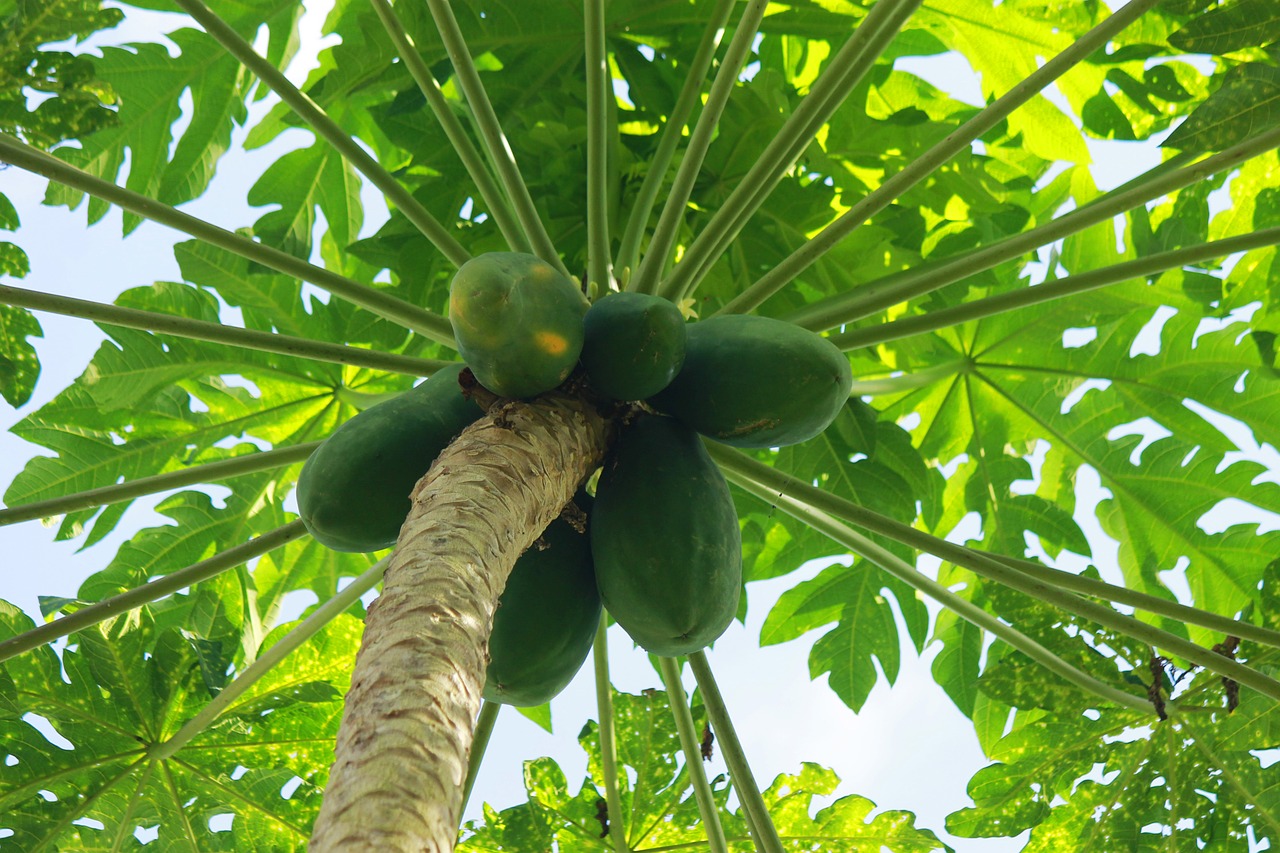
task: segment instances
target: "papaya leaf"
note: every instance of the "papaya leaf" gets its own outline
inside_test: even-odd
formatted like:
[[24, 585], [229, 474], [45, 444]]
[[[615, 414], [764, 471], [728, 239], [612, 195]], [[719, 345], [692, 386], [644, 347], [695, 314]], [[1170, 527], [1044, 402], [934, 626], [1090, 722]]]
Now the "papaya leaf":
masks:
[[[340, 618], [233, 704], [212, 727], [167, 759], [150, 759], [147, 751], [167, 739], [209, 699], [197, 648], [176, 630], [157, 631], [148, 618], [122, 618], [76, 635], [61, 656], [44, 647], [3, 664], [0, 723], [8, 759], [0, 770], [0, 824], [22, 848], [124, 846], [140, 828], [153, 828], [165, 849], [235, 851], [268, 839], [275, 850], [304, 850], [330, 761], [343, 681], [360, 632], [356, 619]], [[29, 619], [7, 604], [0, 606], [6, 636], [32, 627]], [[216, 815], [231, 816], [231, 832], [217, 831], [209, 820]]]
[[[664, 691], [646, 691], [639, 695], [615, 693], [615, 708], [620, 710], [616, 735], [619, 760], [635, 773], [619, 774], [629, 849], [639, 852], [706, 845], [706, 838], [687, 775]], [[578, 739], [588, 754], [590, 775], [573, 794], [561, 768], [549, 757], [526, 762], [523, 775], [529, 802], [501, 811], [485, 806], [483, 820], [467, 823], [458, 851], [465, 853], [488, 851], [611, 850], [604, 828], [619, 816], [609, 814], [605, 804], [596, 724], [590, 721]], [[797, 774], [780, 774], [762, 795], [783, 843], [841, 853], [872, 849], [903, 853], [949, 850], [933, 833], [915, 827], [913, 814], [900, 811], [879, 811], [871, 801], [855, 795], [842, 796], [821, 809], [815, 809], [814, 797], [830, 798], [840, 781], [833, 771], [806, 762]], [[723, 773], [712, 779], [712, 788], [730, 851], [744, 853], [755, 849], [740, 813], [727, 809], [729, 790]], [[700, 701], [694, 697], [695, 729], [706, 724]], [[710, 777], [720, 765], [716, 758], [706, 768]]]
[[[41, 327], [37, 319], [28, 310], [0, 305], [0, 394], [12, 407], [19, 408], [29, 401], [40, 372], [40, 363], [34, 347], [28, 342], [28, 338], [44, 336]], [[1, 244], [0, 251], [2, 255], [4, 247], [12, 244]]]
[[[760, 645], [769, 645], [793, 639], [835, 621], [837, 625], [816, 641], [809, 655], [810, 675], [813, 679], [827, 673], [829, 686], [855, 712], [860, 710], [879, 678], [876, 662], [890, 685], [897, 679], [900, 662], [900, 642], [895, 615], [884, 592], [888, 590], [903, 612], [924, 609], [913, 589], [865, 561], [857, 560], [851, 567], [840, 564], [830, 566], [813, 579], [801, 583], [784, 593], [766, 618], [761, 630]], [[928, 620], [922, 611], [911, 623], [919, 626]], [[913, 636], [919, 649], [921, 638]]]
[[[121, 94], [114, 122], [92, 132], [78, 133], [80, 148], [62, 147], [55, 153], [94, 175], [114, 182], [128, 157], [129, 166], [126, 187], [172, 205], [188, 201], [203, 193], [212, 178], [218, 161], [229, 145], [233, 127], [244, 122], [251, 79], [242, 73], [239, 63], [203, 32], [183, 28], [167, 35], [178, 51], [176, 58], [158, 42], [101, 48], [102, 56], [92, 66], [105, 85]], [[282, 61], [292, 54], [286, 47], [296, 29], [296, 5], [288, 0], [276, 0], [250, 8], [237, 2], [217, 2], [212, 8], [245, 36], [265, 23], [271, 31], [275, 58]], [[51, 185], [45, 202], [76, 207], [82, 200], [81, 193]], [[182, 111], [179, 98], [189, 93], [193, 106], [188, 122], [175, 135], [174, 126]], [[102, 219], [110, 205], [91, 198], [87, 216], [91, 223]], [[142, 220], [134, 214], [124, 214], [124, 233], [130, 233]]]
[[968, 787], [976, 806], [953, 813], [947, 820], [948, 832], [966, 837], [1011, 836], [1033, 827], [1027, 850], [1089, 849], [1102, 844], [1158, 845], [1165, 850], [1197, 850], [1211, 839], [1232, 845], [1223, 849], [1247, 849], [1246, 838], [1272, 838], [1279, 804], [1274, 797], [1277, 767], [1265, 767], [1247, 748], [1276, 743], [1274, 702], [1243, 693], [1236, 712], [1190, 713], [1161, 722], [1138, 719], [1130, 712], [1103, 710], [1091, 717], [1048, 717], [1017, 728], [994, 745], [993, 764], [976, 774]]
[[[49, 45], [74, 39], [83, 40], [98, 32], [115, 26], [124, 18], [121, 9], [102, 6], [101, 0], [52, 0], [41, 4], [11, 3], [0, 5], [0, 14], [5, 20], [5, 37], [0, 50], [0, 114], [0, 130], [17, 135], [36, 146], [46, 149], [66, 139], [78, 138], [113, 123], [117, 117], [111, 107], [115, 98], [110, 86], [96, 75], [92, 58], [65, 50], [49, 49]], [[27, 91], [36, 91], [45, 97], [28, 100]]]
[[1259, 134], [1280, 124], [1280, 68], [1262, 63], [1248, 63], [1232, 69], [1224, 78], [1220, 87], [1202, 104], [1163, 142], [1162, 146], [1176, 149], [1188, 155], [1219, 151]]
[[310, 258], [317, 209], [323, 213], [330, 234], [341, 248], [355, 240], [363, 221], [363, 211], [359, 196], [360, 182], [352, 167], [326, 143], [320, 141], [307, 148], [292, 151], [275, 161], [249, 190], [248, 201], [253, 206], [280, 205], [260, 218], [254, 226], [255, 234], [268, 243], [305, 259]]
[[[992, 7], [978, 0], [947, 0], [926, 7], [928, 25], [935, 36], [947, 46], [964, 54], [982, 76], [984, 91], [1003, 94], [1036, 69], [1036, 55], [1051, 56], [1067, 45], [1067, 36], [1045, 21], [1036, 21], [1015, 11]], [[1078, 163], [1090, 163], [1090, 155], [1068, 116], [1042, 96], [1037, 96], [1009, 118], [1011, 129], [1023, 135], [1027, 147], [1039, 157]]]
[[1251, 46], [1264, 46], [1280, 39], [1280, 11], [1266, 0], [1237, 0], [1231, 3], [1214, 8], [1195, 18], [1169, 36], [1169, 43], [1175, 47], [1190, 53], [1225, 54]]

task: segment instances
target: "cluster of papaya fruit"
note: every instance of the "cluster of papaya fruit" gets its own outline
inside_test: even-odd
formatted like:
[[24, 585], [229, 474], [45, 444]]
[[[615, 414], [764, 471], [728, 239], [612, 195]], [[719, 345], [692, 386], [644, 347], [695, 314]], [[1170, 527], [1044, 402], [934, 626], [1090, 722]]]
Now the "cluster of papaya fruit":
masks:
[[[491, 632], [485, 699], [516, 705], [539, 705], [558, 693], [577, 674], [591, 646], [603, 606], [640, 646], [657, 655], [674, 656], [700, 650], [720, 636], [736, 615], [742, 585], [740, 528], [727, 483], [702, 444], [701, 435], [737, 447], [762, 448], [796, 443], [816, 436], [833, 421], [849, 395], [852, 378], [848, 359], [826, 339], [790, 324], [758, 316], [726, 315], [688, 324], [671, 301], [640, 293], [611, 293], [590, 304], [577, 283], [537, 257], [519, 253], [488, 253], [461, 266], [451, 283], [449, 313], [459, 352], [478, 383], [500, 398], [527, 399], [557, 388], [581, 365], [588, 394], [620, 403], [619, 432], [598, 477], [594, 499], [581, 490], [572, 502], [578, 511], [556, 520], [517, 562], [504, 590]], [[464, 366], [457, 364], [398, 397], [363, 411], [341, 426], [306, 462], [297, 487], [301, 518], [318, 541], [336, 550], [366, 552], [391, 547], [408, 512], [410, 490], [445, 446], [482, 412], [462, 391], [459, 379]]]

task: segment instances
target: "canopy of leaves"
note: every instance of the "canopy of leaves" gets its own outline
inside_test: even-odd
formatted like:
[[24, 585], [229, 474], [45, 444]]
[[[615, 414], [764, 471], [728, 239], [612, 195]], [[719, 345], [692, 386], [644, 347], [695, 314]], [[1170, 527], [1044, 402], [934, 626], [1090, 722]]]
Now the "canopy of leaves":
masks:
[[[705, 836], [665, 692], [648, 690], [642, 695], [614, 693], [617, 757], [628, 772], [620, 775], [627, 847], [637, 853], [705, 846]], [[487, 806], [483, 823], [468, 825], [458, 850], [467, 853], [490, 851], [613, 850], [607, 835], [608, 821], [619, 817], [608, 814], [597, 724], [592, 720], [582, 730], [578, 739], [588, 757], [590, 776], [573, 792], [561, 768], [549, 758], [528, 761], [523, 770], [529, 802], [500, 812]], [[780, 775], [763, 794], [782, 841], [790, 849], [818, 849], [840, 853], [871, 849], [913, 853], [942, 849], [933, 833], [915, 828], [911, 814], [885, 810], [871, 817], [876, 805], [859, 796], [846, 796], [815, 812], [814, 797], [830, 796], [839, 780], [832, 771], [806, 762], [795, 775]], [[712, 785], [730, 851], [755, 851], [742, 816], [727, 806], [730, 790], [725, 776], [717, 775]], [[694, 699], [696, 728], [705, 725], [700, 702]], [[708, 777], [717, 769], [718, 759], [706, 759]]]
[[[824, 436], [756, 458], [854, 503], [944, 537], [976, 517], [981, 547], [1009, 555], [1094, 557], [1084, 529], [1095, 522], [1120, 543], [1117, 577], [1132, 589], [1266, 625], [1275, 622], [1274, 573], [1280, 533], [1221, 515], [1223, 507], [1280, 513], [1280, 488], [1250, 448], [1280, 445], [1280, 269], [1272, 246], [853, 351], [858, 393]], [[276, 638], [283, 596], [305, 588], [325, 600], [371, 559], [332, 553], [304, 539], [185, 593], [2, 665], [0, 825], [25, 849], [122, 847], [156, 832], [164, 849], [291, 849], [303, 846], [323, 780], [357, 629], [344, 618], [233, 706], [175, 755], [153, 760], [156, 749]], [[784, 594], [764, 624], [762, 644], [813, 639], [809, 666], [855, 712], [880, 678], [896, 679], [901, 646], [942, 645], [933, 670], [944, 691], [972, 721], [993, 764], [972, 780], [973, 807], [951, 815], [948, 831], [969, 837], [1032, 832], [1028, 849], [1248, 849], [1248, 839], [1280, 844], [1276, 770], [1253, 753], [1279, 745], [1273, 704], [1246, 691], [1230, 713], [1219, 680], [1201, 672], [1155, 691], [1183, 710], [1162, 721], [1079, 693], [950, 611], [927, 608], [908, 584], [859, 557], [835, 563]], [[758, 309], [773, 317], [996, 242], [1101, 198], [1089, 140], [1162, 140], [1172, 158], [1216, 152], [1278, 128], [1277, 13], [1271, 1], [1179, 2], [1163, 2], [826, 253]], [[104, 325], [108, 338], [76, 381], [11, 428], [39, 449], [3, 496], [13, 506], [323, 437], [355, 412], [353, 392], [403, 391], [409, 378]], [[201, 31], [182, 26], [160, 43], [68, 51], [68, 41], [112, 25], [119, 13], [95, 3], [2, 1], [0, 128], [32, 140], [86, 170], [173, 205], [204, 193], [261, 85]], [[959, 52], [990, 99], [1006, 91], [1109, 14], [1103, 2], [937, 0], [913, 17], [701, 282], [692, 309], [706, 317], [979, 110], [929, 82], [910, 59]], [[580, 3], [543, 3], [533, 17], [518, 2], [456, 2], [459, 21], [538, 210], [571, 271], [586, 270], [586, 102]], [[338, 0], [323, 29], [335, 37], [302, 88], [386, 166], [472, 254], [506, 248], [497, 227], [369, 5]], [[963, 280], [849, 323], [842, 331], [869, 329], [1121, 262], [1280, 225], [1280, 159], [1274, 149], [1030, 253], [968, 270]], [[321, 140], [286, 153], [256, 179], [248, 201], [266, 210], [240, 232], [441, 313], [452, 268], [399, 211], [363, 240], [362, 179]], [[686, 248], [755, 163], [871, 4], [849, 0], [771, 2], [750, 65], [734, 89], [679, 229]], [[340, 299], [318, 300], [300, 282], [193, 240], [175, 247], [182, 282], [137, 282], [119, 304], [211, 321], [235, 307], [246, 327], [412, 355], [453, 358], [448, 350]], [[618, 236], [629, 218], [713, 7], [711, 0], [611, 0], [606, 23], [614, 84], [608, 208]], [[179, 492], [160, 507], [174, 523], [136, 533], [72, 601], [48, 601], [47, 614], [70, 612], [284, 525], [297, 465], [236, 477], [220, 506], [200, 492]], [[701, 833], [663, 695], [618, 696], [628, 842], [638, 850], [690, 843]], [[944, 564], [939, 581], [1105, 683], [1145, 696], [1187, 666], [1026, 597]], [[581, 734], [592, 776], [575, 789], [549, 758], [525, 765], [528, 804], [486, 814], [467, 834], [464, 850], [600, 849], [598, 738], [590, 724]], [[825, 849], [934, 850], [940, 843], [905, 816], [848, 796], [814, 813], [811, 799], [834, 791], [834, 774], [807, 764], [767, 793], [783, 838], [805, 838]], [[812, 528], [738, 493], [748, 580], [783, 577], [811, 558], [850, 555]], [[294, 56], [301, 3], [222, 0], [208, 5], [259, 48], [279, 68]], [[39, 370], [29, 339], [41, 331], [28, 311], [0, 307], [0, 393], [15, 407], [28, 401]], [[468, 113], [424, 3], [396, 7], [457, 115]], [[93, 546], [117, 526], [128, 502], [61, 516], [54, 536]], [[279, 103], [248, 131], [249, 147], [272, 141], [302, 122]], [[723, 778], [714, 787], [734, 849], [749, 849]], [[1206, 648], [1225, 637], [1163, 617], [1143, 617]], [[19, 278], [27, 269], [21, 249], [0, 242], [0, 273]], [[1077, 487], [1087, 473], [1106, 497], [1085, 519]], [[1266, 650], [1243, 645], [1239, 658], [1271, 672]], [[0, 229], [17, 229], [19, 213], [0, 195]], [[10, 607], [0, 632], [20, 633], [31, 621]], [[82, 195], [53, 185], [48, 202], [76, 206]], [[918, 556], [896, 541], [875, 538], [907, 562]], [[107, 203], [90, 199], [88, 221], [101, 220]]]

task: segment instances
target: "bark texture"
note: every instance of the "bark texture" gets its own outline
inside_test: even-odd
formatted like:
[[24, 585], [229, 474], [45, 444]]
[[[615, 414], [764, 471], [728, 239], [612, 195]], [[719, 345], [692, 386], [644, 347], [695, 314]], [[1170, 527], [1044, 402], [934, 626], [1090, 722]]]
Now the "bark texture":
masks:
[[336, 757], [311, 841], [311, 851], [452, 851], [456, 840], [474, 721], [479, 710], [487, 660], [487, 642], [496, 605], [515, 561], [559, 513], [582, 481], [599, 465], [607, 444], [609, 423], [589, 404], [569, 396], [549, 395], [528, 403], [501, 403], [464, 432], [441, 455], [413, 491], [413, 507], [403, 527], [379, 597], [371, 606], [336, 744]]

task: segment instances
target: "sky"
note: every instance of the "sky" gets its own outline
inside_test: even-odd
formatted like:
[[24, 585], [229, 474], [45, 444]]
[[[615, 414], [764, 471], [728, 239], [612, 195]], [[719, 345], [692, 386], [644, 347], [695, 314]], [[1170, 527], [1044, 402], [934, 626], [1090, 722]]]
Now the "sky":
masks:
[[[989, 853], [1018, 850], [1021, 839], [951, 839], [942, 832], [945, 814], [969, 805], [964, 785], [985, 764], [971, 725], [929, 677], [936, 645], [920, 656], [909, 645], [902, 650], [902, 671], [892, 689], [881, 679], [860, 714], [851, 713], [821, 679], [810, 681], [806, 655], [818, 633], [783, 645], [760, 648], [757, 641], [763, 619], [781, 592], [817, 573], [823, 565], [814, 562], [783, 578], [751, 585], [746, 625], [734, 624], [709, 655], [758, 781], [765, 786], [779, 773], [797, 773], [803, 760], [834, 768], [843, 781], [836, 795], [859, 793], [883, 808], [915, 811], [918, 826], [932, 829], [959, 850]], [[0, 172], [0, 188], [17, 206], [24, 226], [14, 238], [30, 255], [32, 274], [16, 285], [109, 303], [123, 289], [180, 278], [170, 247], [185, 236], [148, 222], [122, 242], [118, 210], [90, 229], [84, 226], [84, 212], [41, 206], [44, 180], [9, 169]], [[585, 774], [585, 757], [575, 742], [581, 725], [596, 712], [589, 665], [553, 704], [556, 733], [551, 736], [509, 708], [501, 713], [466, 817], [477, 818], [482, 801], [500, 808], [522, 802], [521, 761], [547, 754], [557, 759], [574, 789]], [[36, 595], [73, 595], [82, 579], [107, 563], [119, 544], [140, 528], [168, 522], [150, 510], [164, 495], [136, 501], [113, 535], [81, 554], [74, 543], [54, 543], [53, 532], [36, 522], [0, 528], [0, 596], [36, 615]], [[43, 370], [32, 401], [17, 411], [0, 401], [0, 428], [4, 430], [54, 396], [80, 372], [104, 337], [87, 321], [40, 314], [45, 336], [35, 342]], [[233, 145], [210, 192], [182, 209], [229, 228], [249, 223], [262, 213], [245, 204], [245, 190], [282, 152], [311, 142], [308, 134], [291, 130], [268, 147], [245, 153]], [[1103, 188], [1117, 185], [1160, 159], [1152, 146], [1096, 143], [1096, 179]], [[610, 634], [612, 671], [617, 688], [633, 692], [662, 685], [645, 657], [616, 625]], [[961, 61], [911, 58], [898, 63], [970, 103], [982, 103], [977, 81]], [[1102, 565], [1115, 548], [1091, 520], [1092, 508], [1105, 494], [1083, 473], [1084, 495], [1078, 512]], [[6, 432], [0, 432], [0, 483], [7, 484], [35, 449]], [[288, 74], [296, 83], [304, 77], [322, 43], [316, 38], [320, 15], [313, 13], [304, 20], [303, 50]], [[138, 13], [124, 38], [145, 38], [176, 25], [182, 16]], [[366, 192], [365, 236], [376, 230], [387, 214], [376, 194]], [[726, 772], [719, 754], [707, 767], [710, 777]], [[254, 113], [261, 116], [273, 101], [255, 104]]]

